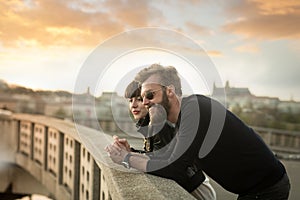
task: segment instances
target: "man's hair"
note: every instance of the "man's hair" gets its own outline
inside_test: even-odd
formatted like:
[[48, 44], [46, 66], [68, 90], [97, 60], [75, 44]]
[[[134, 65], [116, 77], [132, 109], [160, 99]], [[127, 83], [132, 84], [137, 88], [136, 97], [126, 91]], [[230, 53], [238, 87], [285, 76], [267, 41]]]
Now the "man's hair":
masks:
[[139, 97], [141, 94], [141, 88], [139, 82], [135, 81], [132, 81], [127, 87], [124, 94], [124, 97], [127, 98]]
[[163, 86], [168, 86], [172, 85], [175, 87], [175, 91], [176, 95], [181, 96], [182, 96], [181, 80], [175, 67], [171, 66], [163, 66], [159, 64], [152, 64], [152, 65], [148, 67], [143, 69], [136, 75], [135, 80], [141, 84], [145, 81], [151, 76], [153, 75], [157, 75], [159, 78], [160, 83], [159, 84]]

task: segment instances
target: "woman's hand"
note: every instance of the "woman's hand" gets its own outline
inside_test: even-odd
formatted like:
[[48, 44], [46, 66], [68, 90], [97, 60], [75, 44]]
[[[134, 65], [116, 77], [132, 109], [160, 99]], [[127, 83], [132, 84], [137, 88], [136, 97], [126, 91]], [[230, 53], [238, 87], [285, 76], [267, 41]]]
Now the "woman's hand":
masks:
[[123, 161], [125, 157], [129, 152], [124, 148], [119, 147], [119, 146], [115, 141], [114, 143], [109, 145], [105, 147], [105, 149], [109, 154], [110, 157], [113, 161], [114, 162], [118, 164], [121, 164]]
[[121, 140], [118, 136], [114, 135], [113, 138], [115, 143], [117, 143], [120, 148], [124, 148], [125, 150], [129, 152], [131, 151], [130, 146], [128, 142], [125, 138], [121, 138]]

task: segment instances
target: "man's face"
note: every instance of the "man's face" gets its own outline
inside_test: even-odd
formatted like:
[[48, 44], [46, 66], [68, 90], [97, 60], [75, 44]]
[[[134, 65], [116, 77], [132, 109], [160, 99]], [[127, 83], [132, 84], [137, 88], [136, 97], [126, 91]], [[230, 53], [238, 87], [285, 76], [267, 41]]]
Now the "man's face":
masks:
[[153, 75], [154, 76], [151, 76], [142, 84], [141, 95], [143, 99], [143, 103], [148, 110], [152, 105], [157, 104], [159, 104], [163, 106], [168, 114], [169, 112], [169, 100], [166, 93], [166, 86], [164, 86], [160, 85], [158, 80], [157, 76]]

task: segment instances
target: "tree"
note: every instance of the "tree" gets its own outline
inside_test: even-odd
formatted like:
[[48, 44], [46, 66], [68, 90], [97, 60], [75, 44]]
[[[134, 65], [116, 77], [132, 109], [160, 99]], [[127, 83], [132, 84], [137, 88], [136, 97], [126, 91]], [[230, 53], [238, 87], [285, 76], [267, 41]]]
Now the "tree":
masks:
[[67, 112], [61, 107], [54, 113], [54, 117], [56, 117], [60, 119], [63, 119], [67, 117]]

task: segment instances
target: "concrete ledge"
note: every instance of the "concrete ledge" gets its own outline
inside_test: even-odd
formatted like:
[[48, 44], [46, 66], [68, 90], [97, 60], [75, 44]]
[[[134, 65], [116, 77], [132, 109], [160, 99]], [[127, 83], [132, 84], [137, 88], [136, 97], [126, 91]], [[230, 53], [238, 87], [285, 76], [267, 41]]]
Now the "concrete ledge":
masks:
[[98, 164], [100, 167], [103, 174], [104, 174], [107, 186], [110, 190], [109, 191], [112, 199], [126, 199], [130, 200], [151, 199], [168, 199], [172, 200], [177, 199], [185, 199], [183, 200], [195, 199], [193, 196], [177, 184], [175, 181], [147, 174], [141, 173], [137, 173], [120, 171], [115, 169], [109, 168], [100, 164]]

